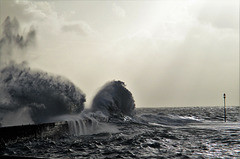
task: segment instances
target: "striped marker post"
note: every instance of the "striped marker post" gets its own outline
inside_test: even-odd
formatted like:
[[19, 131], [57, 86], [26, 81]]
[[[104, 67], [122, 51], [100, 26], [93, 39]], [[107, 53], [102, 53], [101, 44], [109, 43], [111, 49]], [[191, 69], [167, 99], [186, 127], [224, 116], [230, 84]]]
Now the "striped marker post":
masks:
[[224, 92], [223, 96], [224, 100], [224, 120], [226, 123], [226, 94]]

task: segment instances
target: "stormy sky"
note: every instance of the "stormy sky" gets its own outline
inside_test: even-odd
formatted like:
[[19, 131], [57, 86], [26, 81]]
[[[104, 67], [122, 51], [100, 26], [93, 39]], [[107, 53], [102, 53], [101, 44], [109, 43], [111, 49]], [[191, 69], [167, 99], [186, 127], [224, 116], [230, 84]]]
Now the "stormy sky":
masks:
[[11, 59], [17, 62], [26, 61], [30, 67], [51, 73], [64, 76], [69, 79], [82, 90], [86, 95], [88, 105], [100, 87], [108, 81], [114, 80], [123, 80], [135, 98], [137, 107], [144, 106], [213, 106], [222, 105], [223, 101], [222, 94], [227, 93], [227, 105], [239, 105], [239, 0], [126, 0], [87, 1], [83, 0], [75, 1], [24, 1], [0, 0], [0, 28], [2, 38], [4, 29], [4, 22], [8, 16], [12, 19], [16, 18], [19, 24], [18, 31], [21, 35], [27, 35], [33, 29], [35, 39], [34, 46], [24, 50], [17, 48], [11, 49]]

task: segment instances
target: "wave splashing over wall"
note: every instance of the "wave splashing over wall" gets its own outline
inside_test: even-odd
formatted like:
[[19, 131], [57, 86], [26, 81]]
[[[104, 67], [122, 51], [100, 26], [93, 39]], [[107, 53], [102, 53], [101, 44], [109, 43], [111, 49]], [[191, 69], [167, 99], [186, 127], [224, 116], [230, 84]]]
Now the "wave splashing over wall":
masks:
[[92, 110], [96, 112], [96, 111], [100, 111], [104, 113], [105, 115], [110, 116], [123, 116], [121, 115], [131, 116], [135, 115], [135, 102], [133, 98], [132, 93], [124, 86], [126, 86], [124, 82], [120, 81], [111, 81], [104, 85], [102, 89], [100, 90], [94, 98], [92, 104]]
[[[0, 108], [2, 115], [0, 112], [0, 122], [4, 121], [4, 117], [5, 117], [11, 113], [17, 114], [21, 116], [20, 112], [24, 112], [24, 116], [29, 113], [32, 121], [35, 123], [41, 123], [47, 121], [51, 117], [66, 114], [72, 114], [81, 112], [84, 108], [85, 94], [71, 82], [63, 77], [50, 75], [46, 73], [39, 71], [33, 71], [23, 63], [21, 64], [13, 64], [9, 65], [1, 70], [0, 75], [0, 90], [1, 88], [0, 97]], [[11, 123], [1, 123], [4, 125], [14, 125], [14, 121], [7, 121]], [[23, 108], [27, 108], [27, 111], [23, 111]]]
[[108, 122], [108, 117], [103, 114], [100, 112], [96, 112], [96, 113], [84, 111], [79, 114], [71, 115], [64, 115], [52, 118], [49, 120], [56, 122], [66, 121], [66, 122], [68, 126], [69, 134], [71, 135], [78, 136], [85, 135], [89, 135], [101, 133], [114, 133], [119, 132], [119, 131], [116, 125], [112, 125], [114, 124]]

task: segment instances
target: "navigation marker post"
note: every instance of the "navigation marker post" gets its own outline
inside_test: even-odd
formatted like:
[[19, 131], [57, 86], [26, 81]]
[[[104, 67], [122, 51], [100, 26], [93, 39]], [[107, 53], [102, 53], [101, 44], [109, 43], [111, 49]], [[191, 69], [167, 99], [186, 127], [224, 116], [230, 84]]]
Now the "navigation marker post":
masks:
[[226, 94], [224, 92], [223, 96], [224, 100], [224, 120], [226, 123]]

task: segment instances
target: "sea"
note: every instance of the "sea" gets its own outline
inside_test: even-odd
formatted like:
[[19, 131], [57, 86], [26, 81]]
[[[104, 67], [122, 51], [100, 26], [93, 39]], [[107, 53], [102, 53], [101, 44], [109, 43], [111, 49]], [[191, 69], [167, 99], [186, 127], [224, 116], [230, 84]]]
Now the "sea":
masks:
[[[104, 158], [158, 158], [162, 159], [167, 158], [187, 159], [188, 158], [198, 159], [211, 158], [217, 159], [222, 158], [240, 158], [240, 106], [227, 107], [226, 112], [226, 123], [224, 120], [224, 111], [223, 107], [209, 107], [176, 107], [140, 108], [136, 108], [136, 113], [133, 117], [128, 116], [112, 117], [105, 120], [98, 118], [91, 118], [91, 124], [84, 124], [83, 119], [87, 119], [76, 115], [68, 121], [69, 131], [65, 132], [57, 136], [38, 137], [25, 139], [21, 138], [5, 143], [5, 147], [0, 149], [0, 156], [12, 156], [36, 158], [62, 158], [66, 159], [85, 158], [93, 159]], [[64, 117], [67, 119], [71, 117]]]

